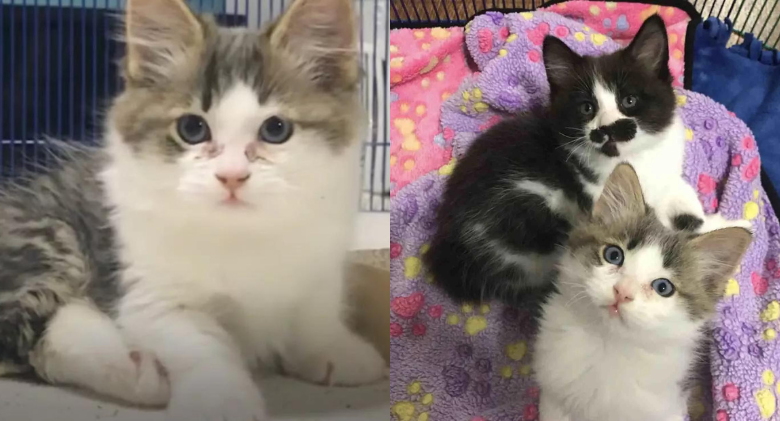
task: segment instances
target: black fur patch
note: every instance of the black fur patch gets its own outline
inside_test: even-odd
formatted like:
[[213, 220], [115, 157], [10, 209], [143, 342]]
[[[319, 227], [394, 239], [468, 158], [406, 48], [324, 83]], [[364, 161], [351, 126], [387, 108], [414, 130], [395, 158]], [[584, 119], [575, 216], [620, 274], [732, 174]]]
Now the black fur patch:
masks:
[[619, 142], [626, 142], [631, 140], [635, 137], [637, 130], [637, 125], [632, 119], [620, 119], [605, 128], [610, 137], [610, 139]]
[[619, 156], [619, 151], [617, 150], [617, 146], [615, 141], [609, 141], [603, 145], [600, 149], [601, 152], [605, 155], [609, 157], [615, 157]]
[[673, 217], [673, 226], [676, 230], [683, 231], [695, 231], [699, 229], [703, 224], [703, 220], [693, 215], [687, 214], [681, 214]]
[[601, 144], [609, 140], [609, 136], [607, 132], [602, 128], [598, 128], [590, 131], [590, 141], [597, 144]]

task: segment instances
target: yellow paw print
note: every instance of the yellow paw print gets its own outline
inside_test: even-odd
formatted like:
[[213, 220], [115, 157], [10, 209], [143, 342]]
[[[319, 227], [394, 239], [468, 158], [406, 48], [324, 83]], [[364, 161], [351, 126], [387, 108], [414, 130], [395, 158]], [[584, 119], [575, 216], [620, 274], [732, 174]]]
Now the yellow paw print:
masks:
[[[504, 352], [509, 361], [509, 363], [499, 368], [499, 372], [502, 378], [507, 379], [511, 378], [513, 375], [513, 365], [521, 362], [526, 355], [528, 350], [527, 342], [523, 341], [518, 341], [506, 345]], [[517, 373], [521, 376], [526, 377], [530, 375], [531, 371], [531, 366], [527, 364], [519, 364], [517, 368]]]
[[597, 46], [601, 46], [607, 39], [608, 38], [604, 35], [599, 33], [592, 33], [591, 36], [591, 40], [593, 44]]
[[487, 111], [489, 107], [486, 103], [482, 101], [482, 91], [478, 88], [474, 88], [470, 90], [463, 91], [462, 96], [463, 100], [463, 104], [461, 109], [465, 114], [468, 110], [470, 104], [475, 112], [480, 113]]
[[767, 306], [761, 313], [760, 317], [763, 322], [769, 322], [777, 320], [780, 316], [780, 304], [776, 301], [771, 301]]
[[[777, 400], [775, 394], [772, 389], [772, 387], [775, 383], [776, 377], [771, 369], [765, 369], [761, 374], [762, 382], [765, 387], [758, 391], [754, 392], [754, 397], [760, 413], [763, 419], [769, 419], [776, 411]], [[780, 394], [780, 383], [777, 383], [776, 388]]]
[[762, 333], [762, 338], [766, 341], [772, 341], [776, 339], [778, 335], [777, 329], [779, 328], [777, 322], [780, 318], [780, 303], [777, 301], [771, 301], [766, 306], [759, 314], [761, 321], [765, 323], [770, 323], [770, 325], [765, 328]]
[[444, 28], [433, 28], [430, 33], [432, 37], [441, 40], [449, 38], [451, 34], [450, 31]]
[[448, 175], [452, 174], [455, 164], [455, 158], [451, 158], [451, 159], [448, 163], [443, 166], [438, 170], [439, 174], [444, 175]]
[[[471, 304], [465, 304], [461, 306], [462, 315], [465, 319], [465, 323], [463, 325], [464, 332], [469, 336], [474, 336], [481, 332], [487, 328], [487, 318], [484, 316], [490, 312], [490, 306], [487, 304], [482, 304], [475, 308], [475, 306]], [[461, 315], [456, 313], [450, 313], [446, 319], [446, 323], [453, 326], [460, 325], [461, 323]]]
[[434, 402], [434, 398], [433, 394], [425, 391], [422, 387], [420, 381], [413, 381], [407, 387], [407, 400], [395, 403], [391, 408], [391, 413], [396, 421], [428, 421], [430, 409]]
[[432, 56], [428, 64], [422, 69], [420, 70], [419, 74], [424, 74], [428, 73], [432, 70], [438, 65], [439, 61], [439, 60], [436, 56]]
[[757, 203], [752, 201], [748, 201], [744, 206], [743, 214], [745, 219], [750, 220], [754, 219], [759, 215], [760, 209]]
[[777, 336], [777, 334], [776, 330], [772, 328], [767, 328], [762, 334], [762, 338], [766, 341], [770, 341], [774, 340]]
[[575, 32], [574, 35], [575, 39], [580, 42], [584, 41], [585, 39], [585, 35], [581, 32]]
[[412, 279], [418, 276], [421, 270], [422, 266], [422, 261], [417, 257], [411, 256], [404, 259], [404, 274], [407, 279]]
[[[413, 120], [406, 118], [398, 118], [393, 121], [396, 128], [403, 137], [402, 148], [409, 151], [418, 151], [421, 147], [421, 143], [416, 136], [415, 131], [416, 127]], [[402, 104], [401, 110], [404, 111], [404, 107]], [[408, 105], [405, 110], [408, 111]]]
[[727, 281], [724, 295], [727, 297], [738, 295], [739, 295], [740, 291], [739, 283], [734, 279], [732, 278]]
[[643, 21], [660, 11], [660, 6], [654, 5], [655, 6], [651, 6], [644, 10], [640, 13], [640, 19]]

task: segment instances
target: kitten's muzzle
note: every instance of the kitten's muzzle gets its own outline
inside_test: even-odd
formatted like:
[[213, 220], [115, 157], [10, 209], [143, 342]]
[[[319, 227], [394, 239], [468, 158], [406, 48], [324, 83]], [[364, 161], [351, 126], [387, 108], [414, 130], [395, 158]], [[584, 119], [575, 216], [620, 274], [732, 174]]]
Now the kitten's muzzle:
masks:
[[590, 141], [597, 144], [605, 143], [610, 141], [621, 142], [627, 142], [636, 136], [636, 123], [632, 120], [628, 118], [622, 118], [607, 126], [602, 126], [597, 129], [590, 130]]
[[591, 131], [589, 136], [591, 141], [597, 145], [601, 146], [600, 151], [605, 155], [611, 157], [615, 157], [619, 156], [619, 152], [617, 148], [617, 142], [626, 142], [632, 140], [636, 134], [637, 130], [636, 122], [630, 119], [620, 119], [609, 125], [600, 127]]
[[632, 140], [636, 134], [637, 130], [637, 124], [631, 119], [620, 119], [609, 125], [603, 126], [600, 127], [591, 131], [589, 136], [591, 141], [597, 144], [603, 144], [611, 141], [620, 142], [626, 142]]

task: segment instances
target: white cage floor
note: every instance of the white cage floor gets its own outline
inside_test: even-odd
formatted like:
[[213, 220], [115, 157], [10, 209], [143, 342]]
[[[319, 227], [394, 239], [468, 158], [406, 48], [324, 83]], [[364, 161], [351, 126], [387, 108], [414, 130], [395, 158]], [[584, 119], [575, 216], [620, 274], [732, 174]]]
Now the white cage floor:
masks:
[[[389, 382], [357, 388], [329, 388], [311, 385], [287, 378], [271, 377], [260, 381], [266, 399], [272, 421], [386, 421], [389, 417]], [[70, 389], [34, 384], [20, 381], [3, 379], [0, 383], [0, 418], [4, 421], [87, 421], [98, 420], [121, 421], [165, 421], [164, 411], [146, 411], [125, 407], [99, 400]]]

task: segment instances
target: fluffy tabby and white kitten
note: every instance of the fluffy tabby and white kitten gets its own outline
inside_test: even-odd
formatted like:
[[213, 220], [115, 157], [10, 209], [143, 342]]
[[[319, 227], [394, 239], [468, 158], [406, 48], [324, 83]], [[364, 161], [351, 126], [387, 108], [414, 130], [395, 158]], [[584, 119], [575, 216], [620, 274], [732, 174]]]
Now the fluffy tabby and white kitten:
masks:
[[689, 376], [716, 304], [723, 293], [727, 279], [732, 276], [751, 241], [751, 232], [741, 227], [729, 227], [702, 234], [669, 229], [660, 222], [656, 213], [645, 202], [639, 180], [630, 165], [624, 164], [617, 167], [607, 181], [602, 194], [594, 206], [591, 219], [577, 225], [571, 232], [560, 266], [558, 289], [543, 306], [535, 353], [534, 369], [541, 388], [540, 421], [682, 421], [687, 412], [685, 382]]
[[517, 116], [499, 123], [480, 136], [457, 165], [449, 180], [437, 218], [438, 228], [425, 259], [434, 279], [454, 297], [463, 300], [480, 300], [497, 296], [511, 301], [528, 294], [527, 287], [547, 286], [553, 277], [559, 250], [578, 215], [589, 212], [607, 177], [619, 162], [631, 162], [644, 183], [646, 196], [665, 224], [683, 229], [711, 229], [723, 220], [718, 217], [706, 218], [694, 190], [681, 178], [685, 140], [684, 125], [675, 111], [676, 100], [668, 67], [668, 43], [664, 22], [655, 14], [645, 22], [630, 45], [614, 53], [596, 57], [579, 56], [557, 38], [548, 36], [543, 43], [543, 56], [551, 91], [551, 103], [545, 110]]
[[49, 382], [73, 384], [135, 404], [168, 405], [172, 420], [266, 420], [264, 402], [249, 370], [259, 362], [271, 362], [279, 356], [285, 372], [315, 382], [349, 385], [371, 382], [384, 376], [386, 365], [377, 350], [346, 327], [342, 266], [351, 235], [357, 189], [358, 156], [362, 131], [353, 17], [349, 0], [297, 0], [281, 18], [262, 32], [241, 28], [220, 28], [210, 19], [194, 15], [183, 0], [128, 0], [126, 18], [127, 57], [124, 62], [125, 91], [114, 101], [107, 119], [105, 146], [91, 150], [61, 146], [57, 168], [45, 175], [25, 179], [3, 188], [0, 200], [0, 356], [3, 372], [33, 370]]

